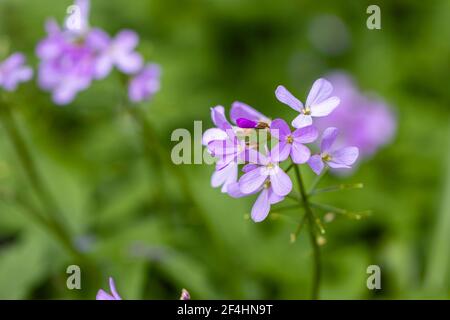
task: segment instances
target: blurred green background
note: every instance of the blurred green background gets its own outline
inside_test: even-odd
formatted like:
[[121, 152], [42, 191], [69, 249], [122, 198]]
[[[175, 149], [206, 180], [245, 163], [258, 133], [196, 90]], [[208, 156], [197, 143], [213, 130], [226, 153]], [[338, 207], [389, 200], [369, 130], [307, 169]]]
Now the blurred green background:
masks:
[[[93, 0], [89, 23], [113, 34], [124, 28], [134, 29], [141, 37], [139, 48], [148, 61], [158, 62], [163, 68], [162, 89], [152, 101], [141, 106], [162, 144], [170, 153], [172, 131], [177, 128], [193, 129], [193, 120], [204, 120], [204, 129], [211, 126], [209, 108], [222, 103], [227, 109], [234, 100], [244, 101], [271, 117], [293, 118], [294, 112], [274, 100], [274, 88], [282, 83], [303, 99], [314, 80], [337, 68], [353, 75], [362, 90], [376, 92], [395, 108], [398, 122], [397, 135], [392, 143], [367, 160], [350, 176], [325, 178], [324, 184], [363, 182], [366, 188], [322, 196], [324, 202], [355, 210], [372, 209], [370, 218], [355, 221], [340, 217], [326, 225], [326, 243], [322, 248], [323, 265], [322, 298], [377, 299], [450, 298], [449, 236], [450, 232], [449, 74], [450, 66], [450, 1], [375, 1], [381, 8], [382, 30], [368, 30], [366, 8], [372, 1], [162, 0]], [[89, 262], [76, 260], [47, 230], [30, 218], [28, 208], [9, 195], [16, 194], [33, 203], [39, 203], [4, 129], [0, 131], [0, 299], [93, 299], [99, 287], [107, 289], [107, 276], [113, 276], [123, 299], [177, 299], [182, 288], [188, 288], [193, 299], [304, 299], [309, 297], [312, 275], [311, 248], [305, 231], [293, 245], [288, 236], [297, 226], [287, 219], [269, 219], [258, 225], [243, 217], [249, 213], [254, 198], [233, 199], [210, 186], [211, 165], [187, 165], [179, 168], [194, 199], [188, 200], [181, 191], [176, 171], [166, 164], [151, 167], [146, 159], [139, 128], [119, 107], [121, 94], [116, 75], [95, 83], [69, 106], [57, 107], [51, 102], [49, 94], [38, 90], [35, 81], [23, 85], [10, 97], [17, 122], [42, 176], [70, 229], [72, 240]], [[55, 17], [61, 22], [71, 1], [41, 0], [0, 0], [0, 61], [14, 51], [23, 51], [32, 65], [36, 67], [35, 44], [45, 36], [44, 25], [46, 18]], [[382, 289], [371, 291], [366, 288], [366, 267], [372, 264], [380, 265], [382, 273]], [[72, 264], [81, 265], [83, 290], [68, 290], [66, 268]], [[319, 40], [311, 36], [323, 15], [338, 18], [343, 29], [321, 28]], [[326, 52], [319, 44], [332, 49], [340, 46], [343, 36], [346, 43], [341, 50]], [[161, 192], [169, 199], [168, 204], [161, 200]]]

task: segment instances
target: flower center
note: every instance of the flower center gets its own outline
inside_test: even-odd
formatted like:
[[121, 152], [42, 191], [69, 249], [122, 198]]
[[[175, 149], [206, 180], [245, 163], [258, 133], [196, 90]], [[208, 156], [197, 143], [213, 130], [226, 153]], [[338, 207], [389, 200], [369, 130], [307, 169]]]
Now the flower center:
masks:
[[311, 111], [309, 107], [305, 107], [302, 109], [302, 113], [305, 115], [311, 115]]
[[330, 156], [328, 153], [323, 153], [321, 156], [323, 161], [327, 162], [332, 160], [331, 154]]
[[271, 184], [269, 179], [267, 180], [266, 181], [263, 186], [266, 190], [267, 189], [269, 188]]
[[292, 144], [294, 140], [295, 139], [291, 136], [293, 135], [289, 135], [288, 137], [287, 135], [286, 141], [287, 139], [287, 143]]

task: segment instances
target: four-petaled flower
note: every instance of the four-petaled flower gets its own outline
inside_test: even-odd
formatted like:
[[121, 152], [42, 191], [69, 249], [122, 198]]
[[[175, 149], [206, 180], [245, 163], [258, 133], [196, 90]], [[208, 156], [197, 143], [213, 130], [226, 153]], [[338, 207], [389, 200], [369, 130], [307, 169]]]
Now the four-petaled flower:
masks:
[[290, 155], [293, 162], [297, 164], [306, 163], [310, 157], [310, 151], [308, 147], [304, 146], [305, 143], [312, 143], [318, 138], [318, 131], [314, 126], [310, 126], [297, 129], [292, 133], [287, 123], [281, 119], [276, 119], [272, 121], [270, 128], [270, 132], [272, 136], [279, 140], [279, 144], [274, 148], [277, 148], [279, 153], [279, 157], [281, 161], [286, 160]]
[[328, 115], [338, 106], [340, 101], [338, 97], [331, 95], [333, 88], [330, 82], [324, 79], [317, 79], [314, 83], [308, 95], [305, 106], [283, 86], [278, 86], [275, 92], [277, 99], [300, 113], [292, 122], [292, 127], [299, 128], [309, 126], [313, 123], [312, 117], [323, 117]]
[[346, 147], [335, 150], [332, 149], [332, 146], [336, 139], [338, 134], [338, 128], [330, 127], [325, 130], [322, 136], [321, 146], [321, 150], [320, 154], [314, 155], [309, 159], [308, 163], [312, 170], [318, 175], [321, 173], [324, 168], [325, 164], [332, 168], [336, 169], [343, 168], [351, 168], [351, 165], [355, 162], [359, 155], [359, 151], [357, 147]]
[[266, 218], [270, 210], [270, 206], [283, 200], [285, 196], [291, 192], [292, 188], [292, 182], [288, 175], [280, 168], [278, 164], [280, 160], [276, 154], [269, 154], [265, 156], [259, 153], [257, 157], [254, 157], [257, 163], [247, 165], [242, 169], [245, 173], [239, 180], [239, 190], [244, 195], [248, 195], [260, 192], [260, 193], [251, 210], [251, 217], [254, 222], [261, 222]]
[[161, 72], [159, 66], [155, 64], [150, 64], [145, 66], [141, 72], [140, 72], [130, 80], [128, 91], [129, 100], [136, 103], [151, 99], [155, 93], [159, 91], [160, 87], [160, 76]]

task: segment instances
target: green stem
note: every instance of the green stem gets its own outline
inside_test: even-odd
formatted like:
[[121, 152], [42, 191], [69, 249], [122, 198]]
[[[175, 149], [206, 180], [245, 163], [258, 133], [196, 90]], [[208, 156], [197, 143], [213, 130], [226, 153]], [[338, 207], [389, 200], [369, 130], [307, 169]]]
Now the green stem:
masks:
[[332, 192], [337, 191], [355, 189], [361, 189], [365, 186], [361, 183], [357, 183], [353, 184], [341, 184], [324, 188], [318, 189], [313, 189], [309, 194], [310, 196], [328, 192]]
[[[19, 161], [22, 166], [27, 177], [34, 191], [38, 196], [43, 205], [47, 210], [47, 217], [40, 215], [35, 209], [28, 212], [33, 215], [35, 220], [52, 232], [62, 243], [69, 253], [76, 257], [77, 259], [80, 258], [80, 254], [71, 241], [71, 235], [58, 214], [60, 212], [50, 193], [41, 179], [34, 161], [26, 145], [25, 141], [17, 127], [12, 113], [8, 105], [4, 104], [0, 108], [1, 114], [0, 119], [10, 139], [18, 157]], [[30, 205], [27, 205], [27, 209], [30, 210]], [[21, 199], [22, 205], [24, 203]]]
[[313, 248], [314, 258], [314, 268], [312, 290], [311, 298], [315, 300], [319, 299], [319, 291], [321, 276], [321, 267], [320, 250], [319, 245], [316, 238], [315, 229], [315, 218], [309, 202], [308, 196], [305, 189], [301, 175], [298, 165], [294, 166], [296, 176], [302, 199], [303, 205], [305, 209], [307, 220], [308, 218], [310, 241]]

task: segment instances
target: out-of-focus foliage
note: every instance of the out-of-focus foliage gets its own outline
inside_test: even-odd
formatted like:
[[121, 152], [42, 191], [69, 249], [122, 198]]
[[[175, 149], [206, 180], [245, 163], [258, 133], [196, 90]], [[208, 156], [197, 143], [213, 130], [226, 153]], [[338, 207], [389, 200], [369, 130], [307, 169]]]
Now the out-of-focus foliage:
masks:
[[[171, 132], [178, 127], [193, 130], [193, 120], [202, 120], [205, 128], [211, 126], [208, 109], [218, 103], [228, 107], [233, 100], [244, 101], [272, 117], [294, 118], [290, 109], [276, 102], [273, 92], [277, 84], [284, 84], [303, 97], [314, 80], [337, 68], [351, 73], [364, 91], [373, 91], [394, 107], [398, 122], [397, 134], [393, 142], [370, 159], [366, 159], [350, 176], [325, 178], [324, 185], [341, 181], [365, 183], [364, 189], [320, 196], [323, 202], [350, 209], [371, 209], [373, 214], [358, 222], [339, 217], [326, 225], [326, 244], [322, 249], [324, 277], [321, 288], [322, 298], [449, 298], [450, 286], [449, 236], [450, 232], [449, 177], [449, 133], [450, 1], [381, 1], [382, 30], [367, 30], [365, 1], [136, 0], [93, 0], [90, 22], [113, 34], [124, 27], [136, 30], [141, 38], [139, 49], [148, 60], [159, 63], [163, 68], [162, 89], [152, 101], [141, 106], [154, 126], [161, 144], [170, 150], [174, 143], [170, 141]], [[194, 207], [187, 202], [172, 171], [160, 167], [151, 169], [145, 157], [139, 132], [132, 120], [120, 109], [121, 89], [117, 76], [112, 75], [79, 95], [73, 104], [63, 108], [53, 105], [48, 94], [40, 91], [34, 82], [23, 85], [12, 96], [14, 113], [44, 179], [58, 203], [79, 247], [86, 251], [94, 266], [82, 266], [82, 291], [66, 289], [66, 267], [75, 262], [45, 229], [33, 223], [23, 206], [7, 199], [0, 201], [0, 298], [94, 298], [96, 290], [107, 285], [107, 276], [113, 276], [121, 296], [130, 299], [177, 298], [182, 287], [189, 288], [192, 298], [268, 298], [287, 299], [308, 298], [311, 281], [311, 249], [305, 233], [292, 245], [288, 236], [297, 227], [288, 219], [269, 219], [259, 225], [243, 218], [250, 211], [252, 199], [233, 199], [208, 185], [213, 167], [205, 165], [188, 165], [181, 168], [199, 206]], [[42, 0], [0, 0], [0, 60], [13, 51], [23, 51], [32, 65], [36, 66], [35, 45], [45, 34], [43, 21], [50, 16], [62, 21], [70, 1]], [[15, 192], [33, 199], [33, 193], [5, 131], [0, 129], [0, 188], [3, 193]], [[371, 291], [366, 288], [366, 267], [372, 264], [381, 265], [383, 290]], [[170, 201], [163, 204], [159, 195], [163, 185]], [[297, 220], [300, 212], [288, 212]]]

